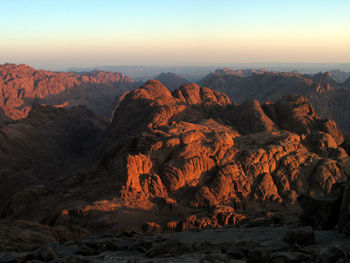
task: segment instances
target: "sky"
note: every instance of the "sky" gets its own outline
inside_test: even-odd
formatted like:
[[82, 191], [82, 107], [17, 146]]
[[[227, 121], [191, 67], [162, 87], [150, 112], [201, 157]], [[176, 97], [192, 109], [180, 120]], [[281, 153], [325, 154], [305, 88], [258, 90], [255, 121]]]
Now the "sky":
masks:
[[143, 0], [0, 0], [0, 63], [24, 63], [39, 68], [54, 69], [72, 67], [87, 67], [107, 65], [147, 65], [172, 66], [229, 64], [240, 63], [350, 63], [350, 0], [344, 0]]

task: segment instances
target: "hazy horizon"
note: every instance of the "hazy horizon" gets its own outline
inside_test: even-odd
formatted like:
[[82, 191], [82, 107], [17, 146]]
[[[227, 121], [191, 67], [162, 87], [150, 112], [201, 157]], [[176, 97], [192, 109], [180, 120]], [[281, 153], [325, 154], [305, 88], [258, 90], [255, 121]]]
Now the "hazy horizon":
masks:
[[350, 2], [342, 0], [332, 1], [322, 0], [298, 1], [279, 1], [275, 0], [263, 1], [254, 0], [248, 1], [181, 1], [167, 2], [155, 0], [149, 1], [119, 1], [101, 0], [52, 1], [34, 0], [29, 1], [13, 0], [0, 0], [0, 50], [0, 63], [28, 64], [37, 68], [62, 70], [72, 67], [93, 67], [113, 65], [174, 66], [205, 66], [247, 64], [296, 63], [337, 64], [350, 62], [350, 34], [344, 34], [350, 27]]

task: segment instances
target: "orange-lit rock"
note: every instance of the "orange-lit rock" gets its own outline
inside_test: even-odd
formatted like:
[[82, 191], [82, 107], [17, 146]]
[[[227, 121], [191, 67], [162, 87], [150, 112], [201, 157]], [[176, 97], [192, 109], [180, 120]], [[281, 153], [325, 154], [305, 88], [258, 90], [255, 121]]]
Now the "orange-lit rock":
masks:
[[[295, 216], [300, 210], [298, 197], [303, 196], [317, 198], [328, 197], [333, 191], [334, 186], [346, 181], [346, 162], [348, 155], [345, 149], [344, 136], [333, 121], [321, 119], [307, 98], [289, 94], [276, 102], [268, 102], [262, 105], [255, 99], [240, 105], [231, 102], [227, 95], [195, 84], [187, 84], [171, 92], [157, 80], [150, 80], [139, 88], [126, 94], [115, 110], [112, 122], [104, 132], [105, 123], [84, 107], [65, 109], [37, 105], [32, 108], [27, 118], [1, 128], [0, 145], [0, 159], [3, 169], [2, 201], [2, 216], [6, 218], [32, 220], [57, 227], [82, 226], [95, 234], [118, 233], [133, 230], [151, 232], [172, 232], [194, 228], [221, 227], [225, 225], [274, 223], [273, 215], [278, 215], [279, 223], [284, 217]], [[47, 192], [33, 186], [39, 182], [45, 185]], [[14, 177], [17, 185], [12, 184]], [[34, 171], [27, 168], [36, 167]]]
[[23, 64], [19, 65], [13, 64], [4, 64], [0, 66], [0, 88], [1, 92], [0, 101], [0, 106], [4, 111], [7, 117], [11, 119], [18, 119], [26, 117], [30, 110], [32, 104], [36, 103], [52, 105], [56, 105], [60, 107], [84, 105], [93, 110], [97, 113], [107, 118], [111, 117], [115, 99], [124, 92], [133, 87], [133, 80], [120, 73], [114, 73], [97, 71], [82, 73], [55, 72], [40, 70], [36, 70], [29, 66]]
[[[268, 206], [295, 205], [297, 196], [302, 194], [317, 197], [329, 196], [333, 184], [347, 180], [341, 165], [333, 154], [334, 150], [340, 151], [343, 138], [342, 134], [333, 121], [321, 119], [307, 98], [295, 95], [286, 96], [274, 104], [270, 102], [262, 106], [255, 100], [240, 105], [232, 104], [226, 95], [195, 84], [187, 84], [170, 93], [159, 81], [151, 80], [138, 89], [126, 95], [115, 113], [113, 121], [107, 132], [104, 145], [115, 145], [119, 150], [113, 154], [105, 150], [103, 156], [112, 156], [107, 160], [114, 169], [109, 169], [103, 164], [95, 169], [97, 174], [103, 171], [112, 177], [119, 178], [116, 187], [125, 199], [142, 200], [169, 195], [179, 204], [201, 208], [224, 204], [241, 209], [253, 202], [257, 203], [264, 207]], [[122, 146], [124, 141], [128, 141], [127, 146]]]

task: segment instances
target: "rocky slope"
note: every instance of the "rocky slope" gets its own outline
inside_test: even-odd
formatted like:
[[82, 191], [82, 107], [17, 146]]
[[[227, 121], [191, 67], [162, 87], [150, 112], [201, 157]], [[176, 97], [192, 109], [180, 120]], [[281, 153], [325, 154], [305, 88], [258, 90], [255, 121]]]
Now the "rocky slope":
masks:
[[170, 72], [166, 73], [162, 73], [156, 77], [154, 78], [157, 80], [158, 80], [165, 86], [170, 90], [174, 90], [184, 84], [189, 83], [189, 82], [187, 79], [183, 78], [180, 76]]
[[158, 263], [171, 262], [211, 262], [243, 263], [264, 262], [281, 263], [316, 262], [321, 263], [348, 262], [350, 255], [349, 247], [350, 240], [338, 236], [336, 232], [315, 230], [311, 228], [295, 228], [295, 226], [282, 226], [257, 227], [249, 228], [226, 228], [201, 231], [189, 231], [178, 233], [155, 235], [144, 235], [134, 232], [126, 232], [116, 236], [107, 235], [87, 238], [76, 241], [69, 241], [63, 240], [21, 253], [13, 252], [0, 253], [0, 261], [5, 262], [53, 262], [131, 262], [154, 262]]
[[[263, 193], [278, 199], [288, 196], [287, 191], [293, 191], [291, 182], [286, 189], [286, 182], [280, 184], [278, 177], [306, 176], [290, 170], [290, 176], [286, 175], [287, 162], [283, 165], [280, 161], [286, 157], [294, 161], [301, 159], [304, 165], [303, 174], [307, 165], [321, 164], [329, 159], [348, 156], [340, 146], [345, 140], [333, 121], [320, 119], [313, 107], [306, 98], [298, 96], [286, 96], [275, 104], [269, 103], [262, 105], [256, 100], [248, 101], [241, 105], [232, 104], [227, 95], [193, 84], [187, 84], [171, 93], [158, 81], [149, 81], [139, 89], [127, 95], [119, 107], [108, 131], [107, 142], [119, 145], [120, 141], [131, 137], [131, 145], [126, 147], [126, 158], [132, 168], [134, 163], [137, 168], [132, 172], [127, 169], [124, 177], [129, 194], [133, 190], [142, 196], [142, 190], [146, 196], [161, 195], [167, 192], [172, 192], [187, 186], [198, 187], [200, 200], [204, 201], [203, 193], [211, 194], [215, 189], [206, 190], [201, 188], [202, 184], [212, 183], [217, 184], [224, 178], [230, 180], [234, 186], [236, 177], [269, 180], [268, 176], [273, 176], [276, 188], [266, 189], [277, 192]], [[252, 181], [250, 186], [239, 191], [229, 192], [222, 196], [239, 202], [243, 200], [244, 192], [258, 183]], [[135, 187], [142, 184], [133, 172], [149, 177], [149, 189], [159, 189], [158, 193], [147, 192], [147, 187]], [[306, 187], [303, 192], [318, 195], [329, 192], [331, 188], [315, 191]], [[283, 174], [278, 175], [279, 166], [283, 166]], [[206, 205], [197, 203], [191, 198], [195, 206]], [[265, 179], [257, 176], [264, 174]], [[301, 191], [300, 187], [294, 191]]]
[[[139, 88], [125, 95], [115, 111], [113, 119], [100, 141], [104, 123], [84, 108], [60, 109], [38, 106], [34, 107], [28, 117], [1, 129], [1, 157], [3, 189], [0, 228], [0, 236], [6, 235], [6, 240], [0, 245], [5, 251], [34, 242], [35, 246], [25, 249], [30, 251], [39, 245], [59, 240], [78, 239], [94, 234], [107, 234], [116, 235], [134, 230], [154, 233], [171, 232], [212, 227], [235, 226], [252, 226], [284, 224], [301, 214], [301, 198], [323, 198], [331, 196], [339, 197], [339, 185], [346, 182], [349, 171], [349, 157], [344, 148], [344, 136], [331, 119], [321, 119], [307, 98], [296, 95], [288, 95], [273, 103], [260, 104], [257, 100], [250, 100], [240, 105], [231, 102], [226, 94], [193, 84], [186, 84], [171, 92], [157, 80], [150, 80]], [[320, 220], [321, 224], [329, 220], [329, 214], [324, 214]], [[25, 237], [20, 233], [27, 231]]]
[[[79, 211], [80, 220], [91, 226], [94, 217], [100, 214], [99, 223], [107, 228], [122, 229], [139, 225], [146, 231], [175, 231], [190, 228], [203, 228], [209, 225], [216, 227], [228, 224], [235, 225], [246, 220], [262, 217], [273, 218], [283, 218], [288, 214], [298, 214], [300, 210], [298, 196], [306, 196], [320, 198], [332, 195], [336, 192], [334, 186], [346, 180], [345, 166], [349, 159], [347, 154], [342, 147], [343, 136], [332, 120], [320, 119], [313, 107], [306, 98], [298, 96], [286, 96], [274, 104], [270, 103], [261, 105], [258, 101], [252, 100], [240, 105], [233, 104], [225, 94], [192, 84], [184, 85], [172, 93], [158, 81], [152, 80], [138, 89], [127, 94], [116, 111], [112, 123], [108, 129], [99, 154], [99, 161], [92, 167], [79, 185], [65, 184], [62, 189], [70, 189], [73, 194], [61, 202], [61, 208], [55, 213], [59, 215], [52, 224], [70, 224], [77, 220], [75, 211]], [[103, 185], [103, 192], [91, 186]], [[81, 202], [82, 190], [86, 201]], [[123, 207], [130, 209], [128, 213], [124, 213]], [[128, 225], [122, 222], [127, 219]]]
[[[71, 171], [81, 167], [83, 163], [92, 158], [97, 144], [100, 140], [107, 123], [85, 107], [84, 106], [74, 107], [67, 109], [56, 108], [49, 106], [34, 105], [26, 118], [14, 122], [0, 129], [0, 178], [1, 182], [0, 187], [0, 210], [5, 209], [4, 216], [16, 215], [24, 211], [28, 212], [29, 204], [33, 201], [29, 198], [39, 198], [46, 195], [51, 189], [56, 187], [56, 181], [67, 177]], [[13, 200], [9, 199], [12, 195]]]
[[27, 116], [31, 108], [31, 105], [39, 103], [53, 105], [57, 107], [68, 107], [82, 105], [86, 106], [102, 116], [110, 118], [116, 98], [125, 91], [130, 90], [133, 86], [133, 80], [119, 73], [113, 73], [98, 71], [79, 73], [53, 72], [41, 70], [37, 70], [27, 65], [5, 64], [0, 66], [0, 106], [4, 111], [7, 117], [13, 119], [19, 119]]
[[208, 75], [202, 80], [199, 83], [212, 89], [224, 92], [233, 100], [240, 103], [248, 99], [258, 99], [261, 103], [268, 100], [275, 101], [288, 94], [296, 94], [308, 97], [319, 113], [324, 118], [330, 118], [335, 120], [343, 130], [350, 131], [350, 108], [348, 102], [350, 98], [350, 80], [340, 83], [334, 81], [331, 77], [331, 73], [322, 73], [311, 76], [303, 74], [295, 73], [265, 72], [264, 71], [254, 72], [251, 74], [239, 74], [235, 71], [225, 70], [218, 70], [214, 73]]

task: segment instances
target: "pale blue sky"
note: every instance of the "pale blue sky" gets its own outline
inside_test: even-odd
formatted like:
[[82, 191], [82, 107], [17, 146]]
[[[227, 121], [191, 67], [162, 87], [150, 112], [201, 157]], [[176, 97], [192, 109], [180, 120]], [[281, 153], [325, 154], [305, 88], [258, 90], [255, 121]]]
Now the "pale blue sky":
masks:
[[0, 0], [0, 63], [8, 62], [23, 63], [46, 68], [78, 66], [115, 65], [206, 65], [219, 63], [252, 62], [350, 62], [350, 1], [346, 0], [236, 0], [188, 0], [184, 1], [156, 0], [143, 1], [139, 0], [58, 0]]

